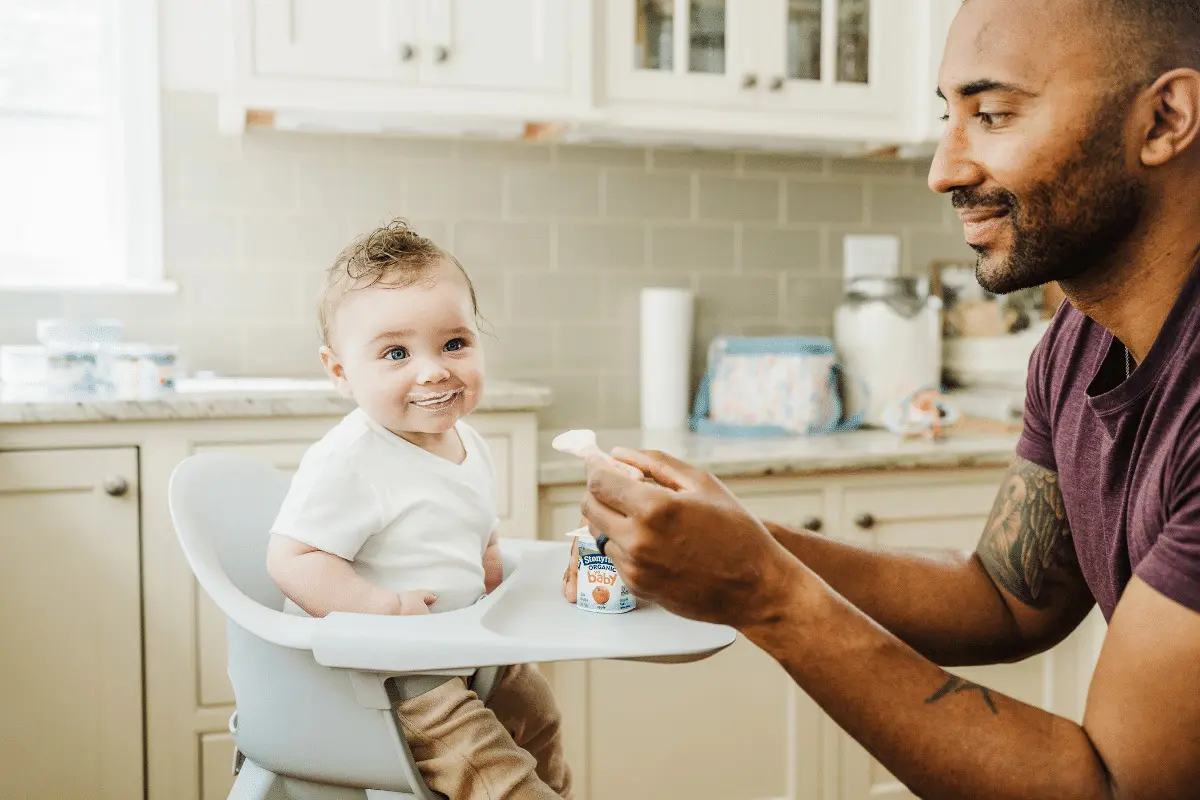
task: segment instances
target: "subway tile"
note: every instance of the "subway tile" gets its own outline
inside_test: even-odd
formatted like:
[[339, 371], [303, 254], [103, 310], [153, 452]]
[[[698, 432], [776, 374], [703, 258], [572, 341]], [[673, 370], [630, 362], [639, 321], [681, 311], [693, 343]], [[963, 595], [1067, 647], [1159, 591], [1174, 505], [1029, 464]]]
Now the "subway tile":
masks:
[[631, 372], [622, 374], [602, 376], [600, 383], [603, 426], [607, 428], [632, 428], [639, 427], [641, 423], [641, 413], [640, 376], [638, 372]]
[[[137, 294], [73, 292], [64, 296], [62, 309], [65, 316], [81, 318], [115, 318], [125, 322], [125, 339], [131, 341], [142, 339], [139, 328], [146, 326], [161, 326], [180, 323], [186, 315], [181, 287], [179, 292], [164, 294]], [[187, 279], [174, 277], [182, 287]], [[170, 343], [170, 340], [157, 339], [155, 343]]]
[[496, 326], [482, 337], [486, 356], [486, 368], [489, 376], [507, 376], [523, 370], [552, 370], [555, 363], [555, 326], [549, 323], [534, 325], [516, 323]]
[[631, 335], [635, 336], [640, 315], [641, 290], [645, 288], [663, 287], [674, 288], [691, 288], [692, 282], [690, 275], [678, 273], [643, 273], [632, 274], [609, 274], [604, 277], [604, 299], [602, 309], [602, 316], [605, 321], [620, 324], [628, 330], [635, 331]]
[[158, 323], [144, 326], [139, 330], [130, 333], [126, 338], [162, 344], [175, 344], [179, 345], [178, 366], [180, 371], [189, 376], [200, 370], [213, 372], [219, 375], [243, 375], [244, 365], [244, 331], [242, 325], [235, 323], [204, 322], [199, 324]]
[[286, 210], [293, 207], [296, 202], [298, 167], [294, 159], [273, 154], [255, 158], [214, 157], [204, 153], [189, 151], [182, 156], [178, 206], [190, 209], [218, 209], [224, 211]]
[[743, 322], [736, 326], [741, 335], [755, 337], [800, 336], [813, 337], [830, 337], [831, 329], [830, 324], [819, 322], [811, 324], [795, 324], [776, 322]]
[[736, 275], [702, 275], [699, 280], [696, 311], [698, 315], [711, 319], [742, 319], [779, 320], [781, 279], [779, 274], [766, 274], [750, 275], [740, 274]]
[[690, 219], [692, 210], [692, 176], [676, 174], [653, 174], [632, 170], [611, 170], [605, 176], [605, 212], [607, 216], [646, 219]]
[[955, 261], [968, 265], [974, 265], [977, 260], [977, 253], [966, 243], [962, 232], [948, 233], [908, 231], [908, 242], [910, 274], [923, 276], [927, 275], [933, 261]]
[[600, 174], [598, 170], [588, 167], [559, 167], [518, 166], [507, 169], [508, 212], [516, 216], [537, 216], [550, 217], [573, 216], [598, 216], [600, 204]]
[[506, 325], [511, 320], [508, 287], [508, 279], [502, 270], [487, 267], [476, 269], [467, 268], [475, 292], [478, 311], [484, 329], [491, 327]]
[[585, 164], [610, 167], [624, 166], [645, 167], [647, 160], [647, 151], [643, 148], [619, 146], [595, 145], [557, 145], [557, 159], [560, 164]]
[[249, 270], [303, 268], [316, 265], [329, 266], [352, 238], [347, 221], [341, 216], [319, 215], [290, 215], [258, 214], [244, 216], [241, 221], [242, 262]]
[[912, 174], [912, 166], [910, 161], [898, 159], [860, 157], [858, 158], [832, 158], [829, 162], [830, 171], [835, 175], [856, 176], [906, 176]]
[[653, 149], [650, 154], [653, 169], [667, 169], [697, 171], [723, 171], [732, 172], [736, 164], [735, 152], [729, 151], [707, 150], [678, 148]]
[[428, 161], [411, 163], [407, 170], [407, 190], [402, 212], [406, 215], [441, 217], [461, 217], [466, 216], [499, 217], [503, 206], [503, 172], [500, 166], [491, 164], [464, 164], [453, 162]]
[[557, 228], [558, 253], [557, 262], [560, 269], [626, 270], [644, 268], [646, 260], [646, 232], [643, 226], [634, 224], [608, 223], [589, 223], [559, 222]]
[[605, 279], [599, 276], [575, 274], [547, 274], [513, 274], [509, 276], [512, 318], [521, 322], [565, 321], [601, 321]]
[[5, 289], [0, 291], [0, 319], [7, 325], [15, 324], [20, 320], [27, 320], [32, 331], [35, 319], [45, 317], [62, 317], [65, 312], [65, 295], [54, 293], [32, 292]]
[[793, 223], [857, 223], [863, 221], [865, 208], [865, 191], [862, 185], [851, 183], [836, 183], [791, 181], [787, 188], [787, 220]]
[[656, 226], [651, 229], [651, 267], [656, 269], [705, 270], [730, 270], [734, 267], [735, 231], [733, 226], [711, 224], [700, 226], [678, 226], [666, 225]]
[[841, 278], [823, 278], [800, 276], [786, 276], [785, 283], [783, 321], [790, 325], [817, 326], [828, 325], [832, 319], [833, 313], [843, 297], [843, 286]]
[[821, 270], [821, 237], [818, 230], [790, 230], [750, 226], [745, 226], [742, 231], [742, 248], [741, 267], [746, 270], [771, 269], [805, 272], [815, 272]]
[[552, 390], [553, 400], [551, 405], [538, 411], [539, 428], [551, 430], [595, 427], [601, 416], [601, 376], [592, 372], [565, 373], [560, 370], [552, 373], [542, 372], [517, 373], [511, 378], [547, 386]]
[[744, 152], [740, 154], [743, 171], [748, 173], [759, 172], [782, 173], [794, 173], [818, 175], [824, 173], [826, 161], [820, 156], [770, 152]]
[[453, 139], [440, 139], [399, 135], [387, 135], [375, 136], [359, 134], [347, 137], [345, 147], [348, 159], [352, 162], [377, 163], [382, 160], [393, 160], [400, 159], [418, 161], [451, 160], [455, 154], [455, 144]]
[[639, 336], [636, 329], [611, 322], [595, 323], [578, 323], [569, 321], [558, 323], [553, 337], [555, 344], [555, 365], [564, 368], [576, 369], [585, 368], [601, 371], [629, 371], [637, 369]]
[[895, 225], [913, 224], [918, 225], [940, 226], [943, 219], [944, 208], [950, 204], [948, 197], [934, 193], [923, 184], [911, 185], [874, 185], [869, 188], [870, 212], [872, 224]]
[[191, 280], [182, 284], [180, 289], [187, 318], [195, 322], [221, 320], [275, 320], [296, 322], [311, 317], [316, 321], [311, 298], [305, 296], [312, 284], [299, 270], [223, 270], [211, 269], [202, 271], [203, 280]]
[[259, 323], [246, 325], [243, 330], [243, 374], [252, 376], [315, 378], [325, 375], [319, 359], [320, 341], [315, 320], [311, 322], [266, 325]]
[[551, 146], [543, 143], [529, 142], [510, 142], [463, 139], [458, 142], [458, 155], [461, 161], [475, 163], [508, 164], [520, 162], [550, 162], [553, 150]]
[[220, 267], [229, 268], [238, 264], [240, 256], [239, 229], [237, 217], [231, 214], [221, 214], [197, 212], [168, 211], [164, 216], [164, 257], [168, 272], [175, 270], [186, 270], [196, 267]]
[[700, 219], [711, 219], [745, 221], [775, 221], [779, 218], [780, 202], [780, 184], [778, 180], [766, 178], [734, 178], [710, 175], [701, 175], [699, 180], [698, 201]]
[[526, 270], [549, 268], [551, 262], [551, 245], [550, 224], [542, 222], [507, 222], [495, 220], [460, 220], [453, 225], [454, 254], [469, 271], [481, 266], [510, 268]]
[[399, 163], [383, 160], [367, 163], [350, 160], [344, 157], [313, 159], [299, 168], [297, 182], [297, 207], [306, 210], [324, 210], [335, 207], [349, 211], [369, 211], [398, 216], [406, 211], [407, 201], [404, 170]]

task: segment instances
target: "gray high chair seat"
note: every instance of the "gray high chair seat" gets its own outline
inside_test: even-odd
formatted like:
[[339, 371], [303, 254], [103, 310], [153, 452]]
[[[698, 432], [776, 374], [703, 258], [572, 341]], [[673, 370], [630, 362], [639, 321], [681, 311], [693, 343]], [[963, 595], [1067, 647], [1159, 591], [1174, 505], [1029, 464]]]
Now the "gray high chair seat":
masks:
[[705, 658], [734, 642], [732, 629], [682, 619], [649, 604], [619, 619], [578, 611], [557, 594], [569, 544], [502, 540], [505, 579], [500, 588], [469, 609], [419, 618], [337, 613], [318, 619], [283, 613], [284, 597], [266, 572], [266, 554], [270, 527], [288, 489], [290, 478], [270, 465], [242, 455], [211, 453], [187, 457], [173, 472], [169, 490], [170, 512], [183, 552], [199, 584], [227, 617], [228, 670], [237, 708], [230, 725], [241, 765], [229, 800], [439, 800], [421, 778], [391, 708], [397, 698], [415, 696], [451, 675], [463, 675], [485, 702], [493, 688], [499, 665], [597, 658], [682, 662]]

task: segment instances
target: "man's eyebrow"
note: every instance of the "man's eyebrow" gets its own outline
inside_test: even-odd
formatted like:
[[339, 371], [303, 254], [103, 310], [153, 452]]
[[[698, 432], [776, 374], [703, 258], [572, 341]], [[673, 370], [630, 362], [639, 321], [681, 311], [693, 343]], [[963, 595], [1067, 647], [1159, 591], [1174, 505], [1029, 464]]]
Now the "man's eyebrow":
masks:
[[[960, 98], [964, 98], [992, 91], [1015, 94], [1030, 98], [1037, 97], [1037, 93], [1031, 90], [1013, 83], [999, 81], [988, 79], [980, 79], [957, 86], [956, 93]], [[936, 91], [936, 95], [943, 100], [947, 98], [940, 87]]]

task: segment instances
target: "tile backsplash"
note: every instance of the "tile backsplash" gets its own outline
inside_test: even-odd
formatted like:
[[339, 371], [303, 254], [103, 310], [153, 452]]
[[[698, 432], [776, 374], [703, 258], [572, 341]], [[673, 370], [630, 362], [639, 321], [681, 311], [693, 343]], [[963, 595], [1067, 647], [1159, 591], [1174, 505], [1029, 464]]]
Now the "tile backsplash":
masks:
[[763, 153], [411, 139], [254, 131], [239, 139], [217, 135], [215, 98], [203, 93], [166, 92], [163, 101], [166, 274], [180, 289], [169, 295], [40, 294], [0, 292], [0, 342], [32, 342], [35, 318], [58, 315], [114, 315], [125, 319], [130, 338], [181, 344], [184, 367], [234, 375], [277, 376], [319, 375], [313, 301], [322, 271], [349, 238], [396, 214], [458, 255], [473, 277], [490, 333], [486, 341], [491, 376], [540, 382], [555, 389], [556, 406], [543, 413], [545, 425], [630, 426], [638, 424], [638, 290], [651, 285], [691, 286], [698, 294], [695, 369], [710, 338], [719, 332], [828, 334], [840, 292], [841, 236], [854, 232], [895, 233], [902, 238], [902, 269], [921, 273], [934, 258], [972, 258], [946, 200], [925, 188], [925, 163], [906, 161], [868, 161]]

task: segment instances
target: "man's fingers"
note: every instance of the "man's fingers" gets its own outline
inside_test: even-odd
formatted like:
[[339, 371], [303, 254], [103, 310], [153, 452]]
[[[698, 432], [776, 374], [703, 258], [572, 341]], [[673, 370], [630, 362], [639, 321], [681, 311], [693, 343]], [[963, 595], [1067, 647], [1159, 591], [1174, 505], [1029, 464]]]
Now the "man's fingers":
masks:
[[585, 496], [581, 506], [582, 513], [591, 533], [595, 536], [601, 533], [613, 538], [617, 538], [623, 535], [626, 519], [623, 515], [599, 501], [589, 492]]
[[650, 477], [661, 486], [678, 491], [686, 491], [698, 489], [698, 471], [688, 464], [668, 454], [657, 451], [641, 451], [617, 447], [613, 449], [612, 456], [617, 459], [636, 468], [644, 474]]
[[634, 478], [630, 474], [615, 468], [603, 458], [595, 455], [585, 460], [588, 493], [602, 504], [624, 516], [632, 516], [638, 508], [643, 506], [653, 490], [662, 491], [661, 487], [657, 487]]

